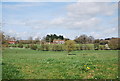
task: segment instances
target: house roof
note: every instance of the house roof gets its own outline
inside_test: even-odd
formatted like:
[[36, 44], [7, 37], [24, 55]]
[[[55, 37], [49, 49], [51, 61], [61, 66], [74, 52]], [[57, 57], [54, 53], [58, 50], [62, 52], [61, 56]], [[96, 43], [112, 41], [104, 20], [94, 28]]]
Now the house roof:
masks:
[[7, 41], [10, 43], [15, 43], [17, 41]]

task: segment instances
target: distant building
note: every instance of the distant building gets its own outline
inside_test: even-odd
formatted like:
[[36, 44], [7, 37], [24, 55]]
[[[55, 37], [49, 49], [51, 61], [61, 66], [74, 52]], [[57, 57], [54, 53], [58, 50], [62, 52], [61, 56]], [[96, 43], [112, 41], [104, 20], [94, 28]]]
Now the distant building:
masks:
[[64, 44], [65, 42], [65, 40], [53, 40], [53, 43], [56, 44]]
[[9, 44], [15, 44], [17, 42], [15, 41], [8, 41]]
[[105, 44], [105, 47], [108, 51], [110, 49], [108, 45], [109, 44]]
[[110, 38], [112, 39], [116, 39], [120, 40], [120, 38]]

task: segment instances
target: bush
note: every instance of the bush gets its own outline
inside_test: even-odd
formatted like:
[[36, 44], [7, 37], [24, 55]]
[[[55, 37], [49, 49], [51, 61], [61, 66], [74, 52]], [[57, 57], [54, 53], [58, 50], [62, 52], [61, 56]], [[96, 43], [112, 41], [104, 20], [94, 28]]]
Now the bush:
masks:
[[12, 47], [10, 45], [7, 47]]
[[99, 48], [101, 50], [105, 50], [105, 46], [104, 45], [100, 45]]
[[75, 42], [72, 40], [68, 40], [65, 42], [65, 46], [66, 52], [67, 50], [69, 54], [70, 52], [75, 50], [76, 46], [75, 48]]
[[31, 47], [29, 47], [33, 50], [36, 50], [37, 49], [37, 45], [31, 45]]
[[37, 48], [39, 52], [41, 49], [41, 48]]
[[43, 50], [48, 51], [49, 51], [49, 46], [47, 45], [45, 45], [45, 49]]
[[74, 50], [80, 50], [80, 46], [76, 45], [76, 49]]
[[45, 51], [49, 51], [49, 46], [46, 44], [41, 44], [41, 48], [39, 48], [40, 50]]
[[45, 45], [44, 47], [44, 43], [43, 46], [42, 44], [40, 50], [44, 51]]
[[82, 44], [80, 47], [80, 50], [86, 50], [87, 48], [87, 46]]
[[45, 42], [41, 42], [41, 47], [40, 48], [43, 52], [45, 49]]
[[52, 51], [63, 51], [63, 47], [60, 45], [53, 45], [52, 47]]
[[114, 39], [111, 39], [109, 43], [108, 44], [110, 48], [110, 49], [115, 50], [119, 50], [120, 48], [120, 39], [116, 39], [118, 38]]
[[81, 44], [80, 46], [80, 50], [83, 50], [83, 46]]
[[8, 44], [2, 44], [2, 47], [9, 47]]
[[21, 44], [18, 45], [19, 48], [23, 48], [23, 45]]
[[12, 47], [16, 47], [16, 45], [12, 45]]
[[86, 50], [91, 50], [91, 47], [88, 45], [86, 45]]
[[51, 50], [54, 51], [55, 51], [55, 45], [52, 45], [52, 46]]
[[16, 45], [13, 46], [16, 47]]
[[31, 46], [28, 45], [26, 46], [25, 47], [25, 48], [29, 48]]
[[97, 50], [99, 50], [99, 43], [95, 43], [94, 45], [94, 49]]

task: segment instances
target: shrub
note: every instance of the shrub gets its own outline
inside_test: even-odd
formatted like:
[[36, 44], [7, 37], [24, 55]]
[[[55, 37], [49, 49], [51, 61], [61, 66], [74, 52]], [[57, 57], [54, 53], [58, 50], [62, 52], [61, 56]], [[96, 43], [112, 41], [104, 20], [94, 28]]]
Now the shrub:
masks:
[[109, 43], [108, 44], [110, 48], [111, 49], [115, 50], [120, 49], [120, 39], [116, 39], [118, 38], [114, 39], [111, 39]]
[[45, 43], [43, 42], [41, 42], [41, 48], [40, 48], [43, 52], [45, 49]]
[[13, 47], [18, 47], [16, 45]]
[[51, 47], [51, 51], [55, 51], [55, 45], [52, 45]]
[[75, 42], [72, 40], [67, 40], [65, 43], [66, 52], [67, 50], [68, 52], [69, 53], [74, 50], [75, 50]]
[[14, 45], [11, 46], [14, 47]]
[[45, 51], [49, 51], [49, 46], [46, 44], [41, 44], [41, 46], [40, 50]]
[[23, 45], [21, 44], [18, 45], [19, 48], [23, 48]]
[[91, 50], [91, 47], [88, 45], [86, 45], [86, 50]]
[[80, 50], [83, 50], [83, 46], [81, 44], [80, 46]]
[[10, 45], [7, 47], [12, 47]]
[[77, 48], [74, 50], [80, 50], [80, 46], [76, 45], [75, 47]]
[[86, 45], [81, 45], [81, 50], [86, 50]]
[[99, 48], [101, 50], [105, 50], [105, 46], [104, 45], [100, 45]]
[[29, 47], [33, 50], [36, 50], [37, 49], [37, 45], [31, 45], [31, 47]]
[[52, 47], [52, 51], [57, 51], [57, 45], [53, 45]]
[[61, 45], [61, 49], [63, 50], [60, 51], [65, 51], [65, 46], [63, 45]]
[[62, 51], [63, 50], [61, 45], [54, 45], [53, 48], [54, 51]]
[[49, 51], [49, 46], [47, 45], [45, 45], [45, 49], [43, 50], [48, 51]]
[[2, 47], [9, 47], [8, 44], [2, 44]]
[[94, 49], [97, 50], [99, 50], [99, 43], [95, 43], [94, 45]]
[[31, 46], [28, 45], [26, 46], [25, 47], [25, 48], [29, 48]]
[[41, 49], [41, 48], [37, 48], [39, 52]]

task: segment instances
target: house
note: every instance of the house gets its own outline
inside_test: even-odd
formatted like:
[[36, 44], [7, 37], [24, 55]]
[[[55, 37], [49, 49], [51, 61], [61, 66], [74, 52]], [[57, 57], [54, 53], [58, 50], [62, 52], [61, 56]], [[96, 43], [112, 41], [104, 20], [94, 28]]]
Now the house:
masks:
[[9, 44], [15, 44], [17, 42], [15, 41], [8, 41]]
[[53, 40], [53, 43], [56, 44], [64, 44], [65, 42], [65, 40]]
[[108, 45], [109, 44], [105, 44], [105, 47], [108, 51], [110, 49]]

